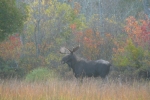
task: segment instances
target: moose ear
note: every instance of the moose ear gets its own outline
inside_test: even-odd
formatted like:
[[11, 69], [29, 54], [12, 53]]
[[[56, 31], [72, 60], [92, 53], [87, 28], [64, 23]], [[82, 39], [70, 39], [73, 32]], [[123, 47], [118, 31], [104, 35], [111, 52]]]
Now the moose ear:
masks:
[[64, 47], [61, 47], [59, 52], [63, 54], [69, 54], [70, 52], [71, 51]]
[[74, 52], [78, 50], [80, 46], [80, 43], [77, 47], [73, 48], [72, 52]]

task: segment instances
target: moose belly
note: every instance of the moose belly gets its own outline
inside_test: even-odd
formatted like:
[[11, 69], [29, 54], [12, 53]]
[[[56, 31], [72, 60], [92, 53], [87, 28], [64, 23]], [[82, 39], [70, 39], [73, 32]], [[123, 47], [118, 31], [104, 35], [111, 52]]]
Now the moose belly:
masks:
[[90, 77], [96, 76], [95, 75], [95, 71], [92, 69], [87, 69], [89, 68], [85, 69], [83, 70], [85, 71], [83, 71], [85, 75], [85, 76]]

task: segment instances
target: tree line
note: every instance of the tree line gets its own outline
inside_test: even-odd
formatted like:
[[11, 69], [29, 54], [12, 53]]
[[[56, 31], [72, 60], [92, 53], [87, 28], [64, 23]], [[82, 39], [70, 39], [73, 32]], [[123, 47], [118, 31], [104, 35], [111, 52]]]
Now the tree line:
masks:
[[20, 1], [16, 0], [1, 0], [0, 3], [1, 12], [0, 19], [0, 65], [0, 78], [15, 77], [23, 77], [31, 71], [37, 68], [48, 68], [57, 72], [55, 73], [61, 73], [62, 76], [69, 71], [65, 66], [60, 65], [60, 60], [62, 56], [58, 52], [61, 46], [65, 46], [69, 48], [76, 45], [80, 43], [81, 47], [77, 54], [79, 54], [83, 57], [89, 60], [104, 59], [112, 62], [113, 66], [113, 70], [111, 74], [115, 77], [120, 75], [123, 77], [137, 77], [150, 78], [150, 61], [150, 53], [149, 51], [150, 47], [149, 43], [150, 25], [149, 19], [150, 11], [149, 13], [150, 3], [148, 0], [114, 0], [116, 1], [108, 0], [93, 0], [95, 1], [87, 0], [36, 0], [32, 1], [28, 0], [24, 0]]

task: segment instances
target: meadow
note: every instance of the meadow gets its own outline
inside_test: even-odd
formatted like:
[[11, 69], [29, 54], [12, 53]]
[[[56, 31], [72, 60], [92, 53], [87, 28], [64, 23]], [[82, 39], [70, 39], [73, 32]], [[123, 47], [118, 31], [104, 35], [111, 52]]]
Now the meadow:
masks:
[[0, 83], [0, 100], [150, 100], [150, 82], [144, 82], [146, 81], [140, 82], [135, 81], [131, 82], [121, 83], [117, 81], [110, 81], [104, 82], [98, 79], [84, 79], [82, 83], [81, 83], [75, 79], [67, 80], [58, 79], [54, 79], [52, 80], [40, 82], [29, 82], [14, 80], [1, 80]]

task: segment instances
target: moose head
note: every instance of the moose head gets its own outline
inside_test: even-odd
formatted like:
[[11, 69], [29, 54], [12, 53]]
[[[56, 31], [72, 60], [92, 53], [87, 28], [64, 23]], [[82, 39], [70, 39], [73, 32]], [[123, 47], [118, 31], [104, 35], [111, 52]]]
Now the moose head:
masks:
[[60, 51], [61, 54], [68, 54], [66, 56], [62, 58], [61, 63], [64, 64], [66, 63], [70, 65], [72, 62], [76, 61], [76, 55], [75, 57], [74, 52], [78, 50], [80, 46], [79, 44], [77, 47], [75, 47], [71, 50], [64, 47], [61, 48]]

